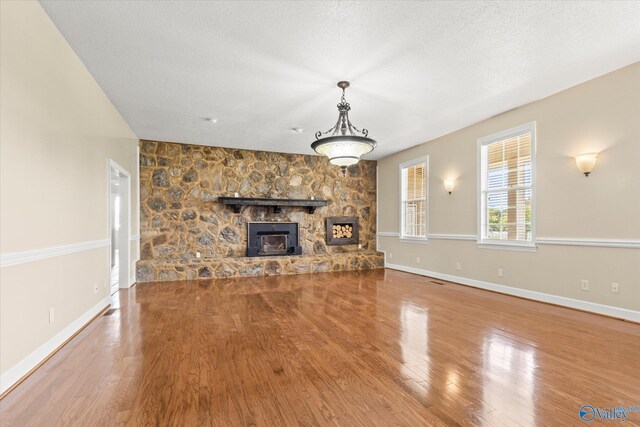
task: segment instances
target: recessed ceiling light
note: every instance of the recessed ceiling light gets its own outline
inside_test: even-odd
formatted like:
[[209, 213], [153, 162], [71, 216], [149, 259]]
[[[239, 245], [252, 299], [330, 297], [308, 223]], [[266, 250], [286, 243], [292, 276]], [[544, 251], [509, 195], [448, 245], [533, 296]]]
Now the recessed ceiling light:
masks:
[[216, 124], [220, 121], [218, 119], [214, 118], [204, 118], [204, 120], [212, 124]]
[[303, 129], [302, 128], [294, 127], [290, 129], [293, 132], [291, 133], [296, 133], [298, 134], [303, 132]]

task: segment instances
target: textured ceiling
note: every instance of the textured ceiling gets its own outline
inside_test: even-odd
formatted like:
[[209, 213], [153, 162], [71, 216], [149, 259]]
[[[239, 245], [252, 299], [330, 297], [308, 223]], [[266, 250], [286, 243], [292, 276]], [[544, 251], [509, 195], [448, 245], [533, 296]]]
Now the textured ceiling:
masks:
[[[312, 2], [64, 1], [42, 1], [43, 7], [139, 138], [229, 147], [310, 154], [315, 131], [328, 129], [337, 120], [338, 80], [347, 79], [353, 83], [346, 96], [352, 107], [351, 118], [356, 126], [368, 128], [379, 147], [367, 158], [380, 158], [450, 132], [640, 60], [640, 2], [354, 2], [336, 1]], [[207, 116], [220, 120], [216, 125], [202, 120]], [[305, 130], [298, 134], [290, 131], [294, 126]]]

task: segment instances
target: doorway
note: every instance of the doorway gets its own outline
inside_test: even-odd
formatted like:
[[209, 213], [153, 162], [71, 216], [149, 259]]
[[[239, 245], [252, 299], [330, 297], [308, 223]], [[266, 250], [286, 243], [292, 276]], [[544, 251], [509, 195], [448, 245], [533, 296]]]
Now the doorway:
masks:
[[112, 160], [109, 160], [109, 192], [109, 230], [110, 248], [109, 283], [110, 295], [112, 296], [122, 288], [129, 288], [130, 284], [129, 278], [130, 262], [130, 187], [131, 183], [130, 174], [124, 169]]

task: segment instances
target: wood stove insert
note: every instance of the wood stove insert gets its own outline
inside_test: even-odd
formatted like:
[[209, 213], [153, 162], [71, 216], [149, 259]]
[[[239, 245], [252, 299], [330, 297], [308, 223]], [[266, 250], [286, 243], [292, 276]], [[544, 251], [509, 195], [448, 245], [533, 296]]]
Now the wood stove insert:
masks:
[[264, 223], [248, 223], [247, 257], [268, 256], [301, 255], [303, 249], [299, 246], [298, 235], [298, 223]]

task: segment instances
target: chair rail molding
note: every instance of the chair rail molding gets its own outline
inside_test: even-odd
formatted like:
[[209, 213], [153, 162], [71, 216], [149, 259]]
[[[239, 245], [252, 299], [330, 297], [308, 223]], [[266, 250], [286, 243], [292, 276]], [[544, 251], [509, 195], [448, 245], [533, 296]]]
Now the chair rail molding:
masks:
[[[572, 246], [594, 247], [613, 248], [621, 248], [640, 249], [640, 240], [626, 239], [592, 238], [547, 237], [538, 237], [535, 242], [535, 245], [549, 245]], [[427, 237], [430, 240], [446, 240], [477, 241], [477, 235], [465, 234], [428, 234]], [[377, 237], [400, 237], [400, 233], [396, 232], [378, 232]]]
[[640, 240], [612, 239], [581, 238], [571, 238], [549, 237], [540, 237], [535, 240], [538, 245], [551, 245], [574, 246], [602, 247], [615, 248], [633, 248], [640, 249]]
[[384, 232], [380, 231], [382, 232], [377, 232], [377, 236], [382, 237], [400, 237], [400, 233], [398, 232]]
[[474, 241], [478, 240], [476, 235], [461, 234], [429, 234], [428, 237], [429, 239], [452, 240], [461, 240]]
[[3, 268], [50, 258], [66, 255], [98, 248], [107, 247], [111, 244], [109, 239], [95, 240], [77, 243], [37, 249], [3, 254], [0, 255], [0, 268]]

